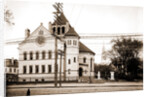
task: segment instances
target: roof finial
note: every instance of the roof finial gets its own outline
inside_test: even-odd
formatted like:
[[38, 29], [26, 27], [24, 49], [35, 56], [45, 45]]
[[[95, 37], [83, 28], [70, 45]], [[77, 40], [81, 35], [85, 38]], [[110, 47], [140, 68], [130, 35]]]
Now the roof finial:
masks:
[[42, 21], [40, 24], [41, 25], [43, 25]]

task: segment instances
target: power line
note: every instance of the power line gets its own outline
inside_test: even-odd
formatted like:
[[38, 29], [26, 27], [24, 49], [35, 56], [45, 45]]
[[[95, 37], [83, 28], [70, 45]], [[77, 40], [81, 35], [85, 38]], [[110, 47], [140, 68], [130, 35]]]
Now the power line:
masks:
[[81, 8], [79, 12], [79, 14], [75, 23], [75, 25], [76, 25], [79, 19], [81, 12], [82, 11], [84, 6], [83, 5], [82, 3]]
[[[101, 34], [89, 36], [90, 35], [81, 35], [80, 38], [83, 39], [95, 39], [93, 40], [98, 39], [104, 39], [102, 40], [109, 39], [110, 40], [114, 38], [125, 37], [131, 37], [132, 38], [133, 37], [139, 39], [143, 39], [143, 35], [141, 34], [137, 34], [133, 33], [135, 34], [125, 34], [121, 35], [120, 33], [120, 35], [116, 34], [112, 34], [108, 35], [105, 34], [104, 36], [104, 34], [100, 35]], [[19, 39], [15, 39], [7, 40], [6, 39], [5, 44], [17, 44], [21, 43], [24, 39], [25, 38], [17, 38]], [[29, 42], [34, 41], [34, 39], [30, 39], [30, 40], [27, 41]], [[46, 37], [46, 39], [52, 39], [50, 37]]]

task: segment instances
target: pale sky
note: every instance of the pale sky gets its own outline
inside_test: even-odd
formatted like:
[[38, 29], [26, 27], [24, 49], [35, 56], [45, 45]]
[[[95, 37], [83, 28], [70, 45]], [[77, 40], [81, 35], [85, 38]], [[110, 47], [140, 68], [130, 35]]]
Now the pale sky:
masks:
[[[102, 34], [123, 33], [142, 33], [143, 31], [142, 24], [143, 14], [143, 10], [141, 7], [123, 6], [112, 6], [96, 4], [75, 3], [64, 3], [64, 8], [63, 8], [65, 16], [66, 16], [70, 23], [75, 29], [79, 35], [82, 34], [98, 34], [102, 33]], [[15, 25], [10, 27], [11, 26], [6, 25], [5, 36], [5, 40], [20, 38], [23, 38], [25, 34], [24, 33], [25, 29], [28, 28], [32, 31], [31, 32], [35, 30], [40, 24], [42, 22], [45, 27], [48, 28], [48, 22], [50, 21], [52, 22], [54, 18], [52, 12], [55, 11], [52, 5], [55, 2], [42, 2], [42, 0], [41, 1], [41, 2], [22, 1], [16, 0], [18, 1], [12, 0], [7, 0], [6, 5], [9, 9], [13, 12]], [[105, 41], [110, 42], [102, 39], [96, 40], [91, 40], [93, 39], [88, 40], [84, 39], [85, 40], [80, 40], [96, 53], [95, 60], [96, 62], [100, 62], [100, 56], [102, 47], [102, 43], [106, 45]], [[17, 45], [7, 45], [5, 50], [6, 52], [5, 58], [9, 58], [13, 57], [18, 58], [16, 46]], [[14, 48], [15, 53], [9, 53], [12, 52], [12, 49], [10, 51], [9, 47]], [[106, 46], [105, 48], [111, 48], [110, 46]], [[101, 43], [98, 45], [96, 44]]]

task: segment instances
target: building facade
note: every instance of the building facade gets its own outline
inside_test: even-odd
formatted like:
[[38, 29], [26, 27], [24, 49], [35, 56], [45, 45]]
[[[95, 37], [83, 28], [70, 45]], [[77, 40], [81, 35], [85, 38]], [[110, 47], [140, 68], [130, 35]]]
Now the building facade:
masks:
[[58, 53], [57, 64], [58, 75], [57, 76], [59, 81], [59, 79], [61, 74], [61, 79], [64, 81], [80, 80], [82, 78], [90, 78], [94, 77], [94, 55], [96, 54], [82, 43], [80, 41], [80, 37], [73, 27], [71, 26], [62, 11], [61, 13], [53, 23], [49, 22], [49, 26], [47, 30], [42, 23], [31, 34], [29, 29], [25, 29], [25, 38], [19, 45], [19, 49], [18, 47], [19, 53], [19, 81], [22, 82], [39, 82], [54, 81], [55, 73], [55, 65], [56, 49]]
[[19, 60], [15, 59], [11, 58], [13, 59], [5, 59], [5, 78], [7, 79], [5, 79], [7, 83], [14, 82], [18, 82], [18, 72], [19, 74], [18, 65], [18, 61]]

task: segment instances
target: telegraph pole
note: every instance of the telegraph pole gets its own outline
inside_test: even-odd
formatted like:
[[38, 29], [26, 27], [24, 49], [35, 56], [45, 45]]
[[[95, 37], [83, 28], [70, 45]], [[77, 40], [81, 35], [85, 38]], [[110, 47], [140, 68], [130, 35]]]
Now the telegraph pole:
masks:
[[64, 52], [60, 51], [60, 65], [59, 69], [60, 67], [59, 73], [60, 71], [59, 78], [59, 85], [61, 88], [61, 75], [62, 63], [62, 53]]
[[64, 71], [64, 81], [66, 81], [66, 42], [64, 42], [64, 63], [63, 67]]
[[[58, 56], [57, 46], [58, 42], [57, 44], [57, 38], [58, 38], [56, 34], [57, 30], [56, 31], [54, 34], [55, 36], [55, 78], [54, 76], [55, 80], [55, 84], [54, 82], [55, 87], [57, 87], [57, 80], [58, 82], [57, 78], [58, 70], [58, 66], [57, 62]], [[62, 10], [62, 3], [56, 3], [52, 6], [56, 9], [56, 12], [54, 12], [56, 20], [56, 30], [57, 28], [58, 18], [58, 14], [60, 14]]]

